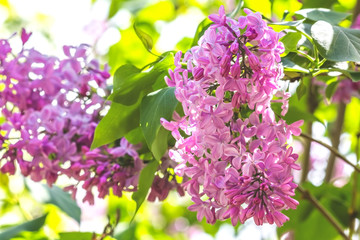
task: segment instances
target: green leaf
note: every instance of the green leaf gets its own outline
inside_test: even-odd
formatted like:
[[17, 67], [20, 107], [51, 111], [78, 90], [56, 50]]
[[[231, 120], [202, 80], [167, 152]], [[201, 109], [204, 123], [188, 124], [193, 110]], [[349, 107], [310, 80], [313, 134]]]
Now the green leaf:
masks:
[[[336, 239], [340, 239], [342, 238], [337, 238], [339, 235], [336, 230], [320, 212], [307, 200], [302, 198], [301, 194], [297, 190], [296, 192], [295, 199], [299, 201], [298, 209], [285, 211], [283, 213], [291, 219], [281, 227], [277, 229], [279, 236], [286, 232], [291, 231], [294, 239], [300, 240], [317, 239], [321, 240]], [[316, 187], [306, 182], [303, 186], [343, 225], [345, 229], [349, 223], [349, 217], [347, 213], [347, 205], [348, 200], [351, 196], [351, 192], [346, 191], [342, 188], [338, 188], [331, 185], [323, 185]]]
[[284, 118], [288, 123], [292, 123], [299, 120], [303, 119], [305, 121], [310, 121], [312, 122], [317, 121], [322, 123], [322, 121], [312, 114], [308, 113], [310, 112], [305, 112], [301, 110], [296, 107], [289, 107], [289, 108], [288, 112]]
[[139, 126], [140, 108], [141, 99], [139, 99], [137, 103], [127, 106], [113, 102], [110, 107], [109, 111], [99, 123], [95, 130], [94, 139], [92, 143], [91, 148], [92, 149], [111, 143], [116, 140], [122, 137], [131, 130]]
[[60, 235], [60, 240], [91, 240], [93, 235], [93, 233], [89, 232], [63, 232], [58, 234]]
[[334, 81], [330, 83], [326, 88], [325, 94], [327, 99], [331, 99], [331, 98], [335, 92], [337, 87], [339, 83], [339, 81]]
[[306, 92], [306, 87], [304, 83], [302, 82], [304, 81], [300, 81], [300, 83], [298, 87], [296, 89], [296, 93], [299, 101], [301, 99], [302, 97], [303, 96], [304, 96]]
[[309, 70], [302, 67], [298, 65], [289, 58], [285, 57], [281, 59], [282, 65], [283, 63], [284, 71], [292, 72], [309, 73]]
[[300, 45], [309, 49], [308, 54], [311, 54], [311, 52], [313, 49], [313, 45], [309, 40], [308, 38], [311, 38], [311, 27], [312, 25], [308, 23], [304, 23], [306, 19], [302, 19], [302, 20], [286, 22], [281, 22], [268, 24], [276, 31], [281, 31], [285, 29], [290, 29], [296, 31], [300, 33], [306, 37], [306, 40]]
[[151, 151], [154, 156], [156, 159], [156, 160], [160, 161], [160, 160], [168, 148], [168, 139], [169, 131], [162, 127], [160, 127], [157, 133], [156, 137], [152, 143], [151, 147]]
[[151, 51], [153, 47], [153, 42], [152, 37], [137, 27], [136, 26], [135, 22], [133, 26], [135, 32], [138, 37], [142, 42], [145, 48], [151, 53], [152, 53]]
[[311, 64], [309, 60], [293, 52], [289, 52], [287, 56], [284, 57], [283, 56], [281, 60], [284, 67], [284, 72], [285, 74], [284, 79], [288, 79], [292, 81], [300, 80], [303, 76], [305, 72], [307, 74], [309, 73], [308, 66]]
[[157, 61], [149, 72], [140, 72], [140, 70], [131, 65], [125, 65], [121, 67], [116, 71], [114, 79], [114, 92], [109, 96], [108, 100], [118, 103], [126, 105], [131, 105], [147, 94], [157, 89], [157, 87], [165, 85], [164, 77], [168, 74], [168, 70], [174, 66], [174, 58], [173, 53], [168, 53], [159, 61]]
[[109, 99], [113, 101], [109, 110], [105, 117], [101, 120], [96, 129], [92, 146], [94, 148], [110, 143], [122, 137], [130, 131], [141, 125], [139, 124], [140, 113], [140, 104], [143, 97], [152, 91], [157, 90], [158, 87], [161, 87], [165, 85], [164, 76], [168, 73], [168, 69], [173, 67], [174, 57], [172, 52], [167, 52], [160, 60], [155, 62], [153, 68], [148, 72], [144, 72], [138, 73], [139, 69], [131, 65], [124, 65], [118, 69], [114, 79], [114, 86], [116, 89]]
[[159, 160], [165, 152], [167, 148], [167, 136], [166, 131], [160, 131], [161, 124], [160, 122], [160, 118], [164, 118], [170, 120], [175, 109], [178, 103], [174, 93], [174, 88], [168, 87], [152, 93], [143, 98], [140, 108], [140, 124], [144, 134], [147, 144], [157, 160]]
[[207, 18], [205, 18], [198, 26], [195, 33], [191, 47], [195, 46], [197, 45], [199, 40], [203, 35], [208, 28], [214, 23]]
[[345, 70], [341, 70], [343, 71], [339, 71], [341, 72], [348, 77], [352, 79], [353, 82], [357, 82], [360, 81], [360, 72], [358, 71], [353, 71]]
[[125, 64], [117, 69], [114, 75], [113, 84], [113, 89], [116, 90], [121, 88], [124, 87], [124, 83], [125, 83], [130, 79], [137, 74], [141, 72], [141, 70], [131, 64]]
[[330, 8], [334, 5], [333, 4], [337, 2], [337, 0], [303, 0], [302, 2], [303, 6], [301, 7], [306, 8]]
[[4, 231], [0, 233], [0, 239], [3, 240], [9, 240], [14, 237], [20, 233], [24, 231], [37, 231], [44, 225], [47, 214], [45, 214], [45, 215], [27, 222], [21, 224], [10, 228], [5, 229]]
[[152, 91], [152, 85], [159, 75], [163, 79], [164, 74], [151, 72], [152, 73], [146, 72], [142, 72], [132, 77], [125, 82], [124, 82], [122, 87], [115, 90], [113, 92], [108, 98], [110, 101], [122, 104], [127, 105], [127, 106], [132, 105], [138, 101], [138, 99], [144, 97], [148, 93]]
[[280, 31], [286, 29], [298, 30], [297, 29], [297, 27], [301, 25], [306, 20], [304, 19], [301, 20], [293, 21], [278, 22], [268, 23], [268, 25], [272, 27], [276, 31]]
[[360, 62], [360, 30], [350, 29], [344, 28], [337, 26], [331, 25], [330, 23], [323, 21], [317, 21], [311, 28], [311, 34], [319, 50], [321, 55], [328, 60], [340, 62], [343, 61], [349, 61]]
[[181, 39], [176, 45], [176, 49], [182, 51], [182, 52], [186, 52], [187, 50], [191, 48], [191, 46], [193, 39], [189, 37], [185, 37]]
[[125, 133], [125, 138], [127, 139], [129, 143], [134, 144], [138, 144], [142, 142], [145, 142], [145, 138], [144, 138], [142, 130], [140, 126], [130, 131], [126, 134]]
[[114, 236], [115, 239], [120, 240], [136, 240], [137, 238], [135, 234], [136, 229], [137, 225], [135, 224], [131, 224], [127, 229], [120, 233]]
[[320, 21], [320, 20], [328, 22], [334, 25], [337, 24], [349, 16], [351, 15], [348, 13], [331, 11], [331, 10], [324, 8], [315, 8], [311, 9], [302, 9], [294, 13], [302, 16], [305, 18], [315, 21]]
[[154, 160], [150, 162], [142, 169], [139, 178], [138, 190], [137, 191], [133, 193], [132, 198], [136, 203], [136, 209], [133, 218], [134, 218], [138, 210], [144, 201], [151, 186], [157, 170], [159, 165], [159, 161]]
[[290, 52], [294, 52], [298, 49], [297, 48], [298, 43], [302, 36], [301, 33], [297, 32], [288, 32], [285, 36], [280, 39], [280, 41], [284, 44], [285, 48], [285, 54], [287, 54]]
[[50, 188], [49, 186], [45, 185], [44, 186], [49, 194], [50, 198], [47, 202], [48, 203], [53, 204], [57, 206], [65, 213], [69, 216], [74, 219], [79, 223], [80, 223], [81, 210], [80, 209], [76, 203], [75, 200], [72, 199], [70, 194], [64, 191], [58, 187], [54, 185]]
[[244, 4], [244, 1], [242, 0], [238, 0], [236, 6], [231, 13], [227, 14], [228, 17], [233, 18], [237, 15], [242, 8]]
[[[288, 124], [290, 124], [299, 120], [301, 120], [313, 122], [315, 121], [322, 122], [322, 121], [312, 114], [311, 114], [306, 111], [304, 111], [295, 106], [293, 106], [290, 104], [289, 103], [289, 108], [287, 113], [286, 115], [282, 117]], [[271, 106], [274, 112], [278, 114], [279, 116], [282, 110], [281, 108], [282, 104], [280, 103], [272, 103]]]

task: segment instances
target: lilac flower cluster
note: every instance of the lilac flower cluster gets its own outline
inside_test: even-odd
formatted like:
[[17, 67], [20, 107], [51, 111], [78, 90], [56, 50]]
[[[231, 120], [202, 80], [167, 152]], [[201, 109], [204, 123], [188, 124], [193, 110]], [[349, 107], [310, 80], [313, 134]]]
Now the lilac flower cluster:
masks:
[[161, 201], [165, 200], [171, 190], [176, 189], [176, 190], [180, 196], [184, 196], [185, 194], [183, 186], [180, 183], [184, 181], [184, 179], [178, 179], [174, 172], [174, 168], [175, 168], [177, 164], [169, 158], [168, 153], [165, 153], [161, 160], [161, 163], [157, 173], [154, 178], [147, 200], [153, 203], [157, 199]]
[[342, 102], [346, 104], [350, 103], [352, 97], [360, 98], [360, 82], [354, 82], [350, 79], [345, 79], [341, 81], [340, 82], [337, 88], [337, 89], [332, 97], [332, 102], [337, 103]]
[[289, 125], [282, 119], [277, 120], [271, 108], [271, 102], [282, 102], [282, 115], [287, 113], [289, 93], [279, 90], [278, 80], [284, 75], [279, 55], [284, 51], [283, 43], [279, 42], [279, 35], [263, 21], [260, 14], [245, 9], [246, 16], [241, 16], [237, 21], [227, 17], [222, 6], [218, 15], [210, 15], [209, 18], [214, 22], [199, 40], [199, 44], [184, 54], [177, 52], [175, 59], [175, 71], [169, 70], [170, 78], [165, 78], [167, 85], [175, 88], [175, 96], [182, 105], [184, 114], [174, 113], [173, 121], [161, 120], [163, 126], [171, 132], [176, 141], [175, 148], [169, 151], [169, 156], [178, 163], [174, 173], [189, 179], [183, 186], [191, 196], [194, 203], [188, 210], [196, 211], [199, 222], [205, 216], [208, 223], [212, 224], [219, 220], [231, 218], [232, 224], [243, 223], [252, 217], [257, 225], [268, 223], [280, 226], [289, 218], [280, 211], [287, 209], [295, 209], [299, 202], [291, 198], [297, 185], [293, 181], [292, 170], [299, 170], [300, 166], [294, 162], [299, 157], [287, 143], [292, 134], [298, 136], [301, 132], [300, 127], [304, 121], [299, 121]]
[[45, 180], [50, 185], [56, 182], [60, 175], [66, 175], [77, 183], [65, 188], [73, 193], [74, 198], [78, 187], [85, 189], [87, 193], [83, 200], [94, 203], [93, 189], [97, 188], [100, 198], [106, 197], [111, 188], [115, 195], [121, 196], [123, 191], [136, 191], [139, 173], [143, 166], [136, 149], [123, 138], [118, 145], [90, 150], [94, 131], [100, 119], [99, 113], [103, 106], [107, 104], [99, 94], [99, 90], [106, 92], [106, 81], [110, 76], [106, 68], [102, 70], [96, 60], [89, 59], [88, 55], [90, 48], [84, 44], [78, 47], [64, 46], [65, 59], [44, 55], [34, 49], [28, 49], [24, 46], [31, 34], [26, 33], [24, 29], [21, 34], [22, 44], [22, 49], [18, 54], [13, 53], [8, 39], [0, 39], [0, 108], [3, 121], [0, 125], [0, 172], [14, 174], [17, 165], [24, 176], [30, 176], [33, 181]]

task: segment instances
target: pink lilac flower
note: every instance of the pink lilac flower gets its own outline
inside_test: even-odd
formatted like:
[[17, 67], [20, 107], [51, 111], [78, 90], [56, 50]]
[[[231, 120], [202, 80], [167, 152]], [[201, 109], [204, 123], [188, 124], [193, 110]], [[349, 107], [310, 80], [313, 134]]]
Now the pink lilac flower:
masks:
[[[1, 132], [0, 137], [1, 150], [0, 155], [0, 169], [2, 173], [14, 174], [18, 165], [22, 174], [29, 177], [35, 181], [45, 180], [50, 186], [55, 183], [60, 175], [65, 175], [77, 183], [64, 188], [75, 196], [78, 188], [81, 187], [87, 191], [83, 200], [94, 204], [94, 193], [96, 188], [99, 198], [104, 198], [111, 190], [115, 196], [121, 196], [123, 191], [133, 192], [137, 190], [139, 174], [144, 165], [137, 152], [135, 147], [124, 138], [111, 147], [107, 146], [92, 150], [90, 148], [93, 138], [94, 131], [100, 119], [99, 113], [103, 107], [109, 104], [99, 94], [99, 90], [107, 92], [106, 81], [110, 76], [107, 66], [100, 68], [100, 64], [95, 60], [89, 57], [89, 46], [81, 45], [77, 47], [64, 45], [63, 50], [66, 57], [62, 59], [45, 55], [33, 49], [28, 49], [24, 46], [32, 34], [22, 29], [21, 36], [23, 47], [19, 53], [13, 53], [10, 45], [7, 39], [0, 39], [0, 84], [2, 88], [0, 98], [0, 109], [5, 121], [0, 127]], [[154, 201], [156, 197], [163, 201], [170, 189], [177, 188], [180, 193], [182, 189], [176, 181], [157, 177], [153, 187], [157, 192], [149, 196]], [[164, 160], [160, 172], [170, 168], [169, 161]]]
[[354, 82], [350, 79], [345, 79], [341, 81], [340, 82], [333, 96], [332, 97], [332, 102], [337, 103], [342, 102], [346, 104], [350, 103], [352, 97], [360, 98], [360, 82]]
[[[247, 9], [244, 10], [247, 15], [235, 20], [227, 17], [222, 6], [218, 15], [214, 14], [208, 17], [214, 22], [199, 40], [197, 45], [184, 54], [180, 51], [175, 55], [175, 70], [169, 70], [169, 77], [164, 78], [169, 87], [175, 87], [175, 96], [182, 105], [184, 116], [174, 113], [173, 121], [161, 120], [162, 125], [171, 132], [176, 140], [174, 148], [169, 151], [170, 158], [178, 163], [174, 173], [189, 179], [182, 185], [195, 203], [188, 209], [197, 212], [198, 221], [205, 217], [207, 222], [212, 224], [219, 220], [231, 218], [232, 224], [243, 223], [252, 217], [257, 225], [268, 223], [280, 226], [289, 219], [282, 211], [290, 208], [295, 209], [298, 204], [292, 197], [297, 186], [293, 181], [292, 171], [301, 169], [296, 162], [298, 156], [287, 143], [291, 136], [300, 134], [303, 121], [299, 121], [289, 125], [282, 119], [277, 120], [271, 108], [271, 101], [283, 103], [281, 115], [286, 115], [290, 94], [279, 90], [278, 81], [283, 77], [283, 69], [280, 63], [280, 55], [284, 50], [284, 46], [279, 40], [279, 35], [262, 20], [260, 13], [254, 13]], [[275, 95], [278, 99], [272, 100]]]
[[174, 174], [173, 170], [176, 165], [176, 163], [169, 158], [167, 154], [161, 159], [161, 163], [159, 168], [156, 174], [148, 196], [147, 200], [152, 202], [156, 200], [157, 199], [160, 201], [165, 200], [171, 190], [176, 189], [176, 190], [180, 196], [184, 196], [184, 189], [179, 183], [175, 174]]

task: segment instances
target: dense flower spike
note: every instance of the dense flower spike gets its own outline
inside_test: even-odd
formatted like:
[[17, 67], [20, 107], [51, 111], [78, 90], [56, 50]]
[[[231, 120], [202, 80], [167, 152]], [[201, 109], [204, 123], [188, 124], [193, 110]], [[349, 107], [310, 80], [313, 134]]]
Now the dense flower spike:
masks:
[[166, 76], [165, 80], [168, 85], [176, 88], [175, 93], [176, 97], [182, 104], [184, 116], [174, 113], [174, 121], [162, 120], [162, 126], [171, 131], [176, 141], [175, 149], [170, 150], [169, 156], [179, 164], [175, 169], [175, 174], [190, 178], [184, 185], [186, 190], [191, 196], [194, 203], [189, 209], [196, 212], [199, 222], [204, 216], [209, 223], [230, 218], [234, 226], [239, 222], [243, 223], [252, 217], [257, 225], [268, 223], [280, 226], [289, 219], [280, 211], [291, 208], [295, 209], [299, 202], [291, 198], [297, 185], [293, 181], [292, 170], [299, 170], [300, 166], [295, 163], [298, 157], [288, 145], [287, 140], [293, 135], [299, 136], [302, 120], [289, 125], [282, 119], [277, 120], [271, 108], [271, 101], [283, 103], [281, 115], [286, 114], [289, 94], [279, 90], [278, 80], [284, 75], [279, 55], [285, 50], [279, 39], [279, 34], [272, 30], [262, 19], [260, 14], [245, 9], [246, 16], [242, 16], [237, 21], [227, 17], [222, 6], [218, 14], [208, 16], [215, 23], [207, 29], [196, 46], [184, 54], [177, 52], [175, 60], [175, 71], [169, 70], [170, 79]]
[[[135, 147], [128, 143], [124, 138], [112, 147], [103, 147], [98, 149], [90, 150], [94, 131], [100, 119], [99, 113], [103, 106], [108, 104], [99, 94], [102, 90], [106, 94], [106, 81], [110, 76], [106, 67], [103, 71], [96, 60], [89, 59], [89, 47], [83, 44], [78, 47], [64, 46], [63, 50], [66, 57], [62, 59], [45, 55], [33, 49], [28, 49], [24, 46], [31, 35], [23, 29], [21, 35], [23, 49], [17, 54], [12, 52], [11, 45], [7, 39], [0, 39], [0, 105], [1, 115], [5, 120], [0, 126], [0, 172], [14, 174], [17, 164], [24, 176], [30, 176], [32, 180], [37, 181], [45, 179], [49, 185], [54, 184], [60, 175], [65, 175], [74, 180], [77, 184], [68, 186], [64, 189], [72, 192], [74, 198], [79, 186], [86, 190], [86, 195], [83, 200], [94, 203], [93, 189], [98, 189], [98, 197], [102, 198], [109, 194], [110, 189], [116, 196], [121, 196], [123, 191], [136, 191], [137, 187], [139, 174], [144, 165], [137, 152]], [[170, 188], [177, 187], [181, 193], [181, 188], [172, 183], [165, 189], [149, 196], [150, 200], [154, 200], [157, 194], [162, 201]], [[170, 162], [163, 160], [162, 168]]]

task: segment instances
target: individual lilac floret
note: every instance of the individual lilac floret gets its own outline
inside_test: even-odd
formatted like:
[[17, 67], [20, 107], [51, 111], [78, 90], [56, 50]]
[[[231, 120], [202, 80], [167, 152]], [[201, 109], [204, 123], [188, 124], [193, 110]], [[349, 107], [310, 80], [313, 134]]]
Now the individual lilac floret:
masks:
[[[283, 103], [281, 116], [287, 113], [289, 93], [281, 92], [278, 82], [283, 76], [280, 54], [285, 50], [279, 39], [279, 34], [275, 32], [261, 19], [261, 15], [245, 9], [246, 16], [240, 17], [237, 21], [226, 17], [224, 8], [220, 7], [219, 15], [209, 15], [214, 24], [207, 29], [199, 40], [197, 45], [183, 55], [180, 51], [176, 55], [175, 70], [169, 70], [170, 77], [165, 78], [166, 83], [175, 89], [175, 96], [182, 105], [184, 116], [174, 113], [173, 121], [161, 120], [163, 126], [171, 132], [176, 141], [175, 148], [169, 151], [170, 158], [178, 163], [174, 173], [188, 179], [183, 185], [194, 203], [188, 210], [196, 211], [199, 222], [204, 216], [207, 222], [213, 224], [218, 220], [231, 218], [232, 224], [243, 223], [252, 217], [257, 225], [268, 223], [280, 226], [289, 219], [280, 211], [291, 208], [295, 209], [298, 204], [292, 197], [297, 186], [293, 181], [292, 171], [301, 169], [296, 162], [298, 156], [287, 143], [293, 134], [297, 136], [301, 133], [300, 127], [304, 121], [299, 121], [289, 125], [282, 119], [277, 120], [271, 108], [271, 101]], [[277, 98], [273, 100], [275, 94]]]

